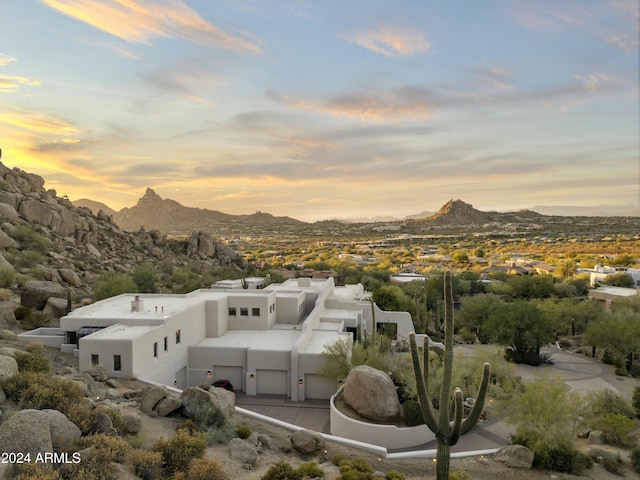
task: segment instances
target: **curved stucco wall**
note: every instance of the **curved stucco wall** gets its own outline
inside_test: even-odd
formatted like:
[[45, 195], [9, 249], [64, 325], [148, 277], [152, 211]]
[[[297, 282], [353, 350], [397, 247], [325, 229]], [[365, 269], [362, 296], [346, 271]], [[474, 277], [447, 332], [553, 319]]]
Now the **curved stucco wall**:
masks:
[[394, 425], [381, 425], [364, 422], [351, 418], [345, 415], [338, 410], [335, 404], [336, 395], [331, 396], [330, 403], [330, 430], [332, 435], [346, 438], [357, 441], [376, 445], [390, 449], [400, 449], [416, 447], [435, 440], [435, 434], [425, 425], [401, 428]]

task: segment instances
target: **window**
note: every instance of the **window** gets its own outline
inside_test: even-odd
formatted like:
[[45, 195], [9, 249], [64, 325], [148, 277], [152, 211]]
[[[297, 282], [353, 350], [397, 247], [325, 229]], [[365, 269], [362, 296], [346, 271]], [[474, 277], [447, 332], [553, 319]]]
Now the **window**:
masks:
[[118, 372], [121, 371], [121, 355], [113, 355], [113, 370]]
[[240, 311], [240, 315], [243, 316], [248, 316], [248, 308], [241, 308]]
[[153, 349], [154, 358], [157, 358], [158, 356], [158, 342], [154, 342]]
[[228, 315], [231, 316], [235, 316], [237, 315], [237, 311], [235, 307], [229, 307], [228, 311]]
[[181, 343], [181, 330], [176, 330], [175, 335], [175, 339], [176, 345]]
[[99, 363], [99, 355], [97, 354], [92, 354], [91, 357], [91, 361], [92, 365], [98, 365]]
[[260, 316], [260, 308], [253, 307], [252, 310], [252, 316]]
[[168, 350], [168, 337], [165, 336], [164, 339], [164, 351], [167, 352]]

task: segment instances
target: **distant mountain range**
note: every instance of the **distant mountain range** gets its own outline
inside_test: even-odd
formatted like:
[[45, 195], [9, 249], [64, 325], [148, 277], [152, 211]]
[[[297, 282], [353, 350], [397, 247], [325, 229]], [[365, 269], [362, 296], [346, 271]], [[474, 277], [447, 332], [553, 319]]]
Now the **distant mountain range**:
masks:
[[[87, 207], [95, 214], [100, 210], [113, 217], [114, 222], [123, 230], [135, 231], [143, 227], [149, 230], [158, 230], [164, 234], [185, 235], [197, 230], [219, 232], [231, 228], [235, 231], [252, 228], [256, 231], [265, 232], [270, 229], [301, 226], [310, 224], [285, 216], [280, 217], [259, 211], [248, 215], [231, 215], [218, 211], [184, 206], [174, 200], [161, 198], [153, 189], [147, 188], [144, 196], [140, 198], [135, 206], [116, 211], [104, 204], [87, 199], [76, 200], [73, 205]], [[457, 225], [462, 226], [483, 225], [495, 222], [505, 223], [512, 222], [534, 222], [538, 219], [549, 215], [562, 216], [640, 216], [640, 210], [632, 205], [620, 206], [601, 205], [596, 207], [545, 207], [541, 206], [528, 210], [505, 212], [483, 212], [460, 200], [449, 200], [441, 209], [434, 213], [426, 211], [400, 219], [389, 217], [357, 218], [353, 219], [334, 219], [316, 223], [313, 225], [336, 226], [351, 224], [410, 222], [427, 223], [435, 227]]]

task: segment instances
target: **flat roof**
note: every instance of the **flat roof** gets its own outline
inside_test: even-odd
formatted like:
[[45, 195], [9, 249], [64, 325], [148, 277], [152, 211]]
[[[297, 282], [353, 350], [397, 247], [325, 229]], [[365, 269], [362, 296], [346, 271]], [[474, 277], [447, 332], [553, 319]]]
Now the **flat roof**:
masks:
[[134, 339], [145, 335], [158, 328], [158, 326], [131, 326], [120, 324], [115, 324], [92, 333], [89, 337], [93, 340], [111, 340]]
[[314, 330], [308, 342], [301, 353], [308, 354], [320, 354], [325, 350], [325, 346], [336, 342], [337, 341], [348, 339], [352, 337], [351, 333], [346, 332], [322, 331]]
[[590, 290], [590, 295], [592, 294], [596, 295], [601, 294], [607, 294], [611, 295], [628, 297], [629, 296], [639, 295], [639, 290], [634, 288], [630, 288], [610, 286], [602, 286], [594, 290]]
[[252, 330], [228, 330], [220, 337], [210, 338], [206, 338], [196, 345], [196, 347], [226, 347], [243, 348], [259, 350], [291, 351], [297, 341], [302, 333], [300, 329], [287, 328], [283, 329], [278, 328], [264, 331]]

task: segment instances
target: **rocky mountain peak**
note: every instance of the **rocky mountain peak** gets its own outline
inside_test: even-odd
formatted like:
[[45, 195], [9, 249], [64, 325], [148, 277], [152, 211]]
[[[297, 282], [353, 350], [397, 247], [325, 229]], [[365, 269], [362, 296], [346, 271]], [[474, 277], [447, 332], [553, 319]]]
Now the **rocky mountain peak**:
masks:
[[434, 214], [427, 219], [439, 223], [455, 224], [466, 225], [483, 223], [487, 221], [489, 216], [488, 212], [483, 212], [476, 209], [473, 206], [458, 199], [454, 200], [452, 199], [446, 203]]

